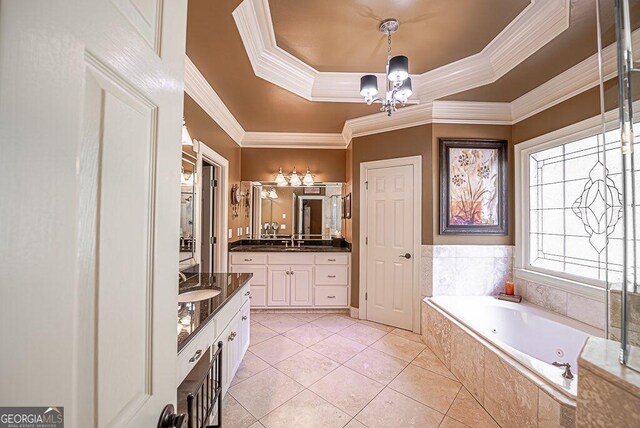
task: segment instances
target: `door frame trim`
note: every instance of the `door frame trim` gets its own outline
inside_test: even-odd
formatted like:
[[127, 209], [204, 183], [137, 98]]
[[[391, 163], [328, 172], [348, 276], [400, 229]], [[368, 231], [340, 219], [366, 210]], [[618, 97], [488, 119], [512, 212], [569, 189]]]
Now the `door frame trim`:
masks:
[[366, 211], [368, 201], [367, 196], [366, 183], [369, 170], [382, 168], [413, 165], [414, 195], [414, 230], [413, 253], [414, 262], [413, 269], [413, 280], [412, 295], [413, 299], [412, 330], [420, 334], [420, 285], [422, 230], [422, 155], [407, 157], [397, 158], [366, 162], [360, 163], [360, 190], [361, 200], [359, 212], [360, 218], [360, 225], [359, 230], [360, 234], [359, 241], [360, 248], [359, 257], [359, 319], [367, 319], [367, 309], [365, 297], [367, 290], [367, 247], [365, 243], [366, 236], [365, 232], [368, 225]]
[[[214, 269], [218, 272], [228, 272], [228, 233], [229, 197], [229, 161], [221, 155], [212, 149], [204, 142], [200, 142], [198, 154], [198, 170], [202, 172], [202, 158], [206, 159], [209, 163], [214, 164], [219, 170], [219, 191], [215, 192], [214, 211], [214, 219], [220, 219], [217, 225], [214, 225], [215, 235], [218, 239], [214, 246], [214, 256], [215, 254]], [[200, 224], [201, 220], [199, 216], [196, 224]], [[197, 210], [197, 215], [200, 216], [201, 210]]]

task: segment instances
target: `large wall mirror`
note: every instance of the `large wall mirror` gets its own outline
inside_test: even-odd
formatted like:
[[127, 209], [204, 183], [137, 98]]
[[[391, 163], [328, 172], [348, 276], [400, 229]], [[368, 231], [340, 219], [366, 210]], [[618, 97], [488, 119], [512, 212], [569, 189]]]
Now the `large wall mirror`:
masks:
[[253, 239], [270, 239], [287, 238], [293, 235], [297, 238], [306, 239], [329, 239], [342, 235], [342, 201], [343, 183], [317, 183], [312, 186], [279, 186], [275, 183], [255, 182], [244, 182], [243, 187], [249, 189], [252, 202], [251, 219], [251, 235]]
[[180, 213], [180, 244], [179, 260], [181, 265], [188, 264], [191, 260], [195, 264], [196, 246], [196, 238], [197, 234], [196, 223], [197, 194], [196, 189], [197, 159], [194, 154], [183, 151], [182, 154], [181, 178]]

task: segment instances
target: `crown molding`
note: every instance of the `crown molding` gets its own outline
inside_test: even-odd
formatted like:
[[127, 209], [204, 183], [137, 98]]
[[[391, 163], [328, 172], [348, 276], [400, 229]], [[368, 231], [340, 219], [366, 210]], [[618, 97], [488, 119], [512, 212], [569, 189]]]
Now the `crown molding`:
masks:
[[246, 132], [208, 82], [189, 58], [185, 54], [185, 78], [184, 89], [186, 93], [198, 103], [201, 107], [236, 143], [241, 144]]
[[[268, 132], [245, 132], [237, 121], [188, 57], [185, 62], [185, 90], [241, 147], [322, 148], [345, 148], [352, 138], [432, 123], [478, 124], [493, 125], [512, 125], [562, 102], [598, 85], [599, 81], [597, 53], [527, 93], [510, 103], [458, 101], [441, 101], [427, 102], [402, 108], [389, 117], [382, 112], [346, 121], [341, 134]], [[602, 58], [604, 80], [610, 79], [616, 75], [616, 49], [614, 44], [603, 49]], [[640, 45], [640, 30], [636, 30], [632, 35], [632, 44], [636, 46]]]
[[[479, 53], [425, 73], [412, 76], [415, 95], [411, 102], [430, 102], [439, 98], [494, 82], [538, 50], [569, 27], [570, 0], [534, 0]], [[346, 102], [362, 102], [359, 92], [360, 73], [320, 72], [277, 46], [269, 7], [268, 0], [244, 0], [232, 13], [255, 75], [311, 101]], [[375, 73], [380, 80], [386, 78], [380, 73]]]
[[346, 145], [342, 135], [338, 133], [299, 133], [277, 132], [246, 132], [242, 142], [242, 148], [291, 148], [314, 149], [344, 149]]
[[[598, 85], [599, 81], [598, 55], [597, 53], [588, 58], [511, 102], [513, 124], [519, 122], [562, 102]], [[617, 58], [616, 43], [606, 46], [602, 51], [603, 81], [610, 79], [617, 75]], [[640, 46], [640, 29], [632, 32], [632, 46]]]

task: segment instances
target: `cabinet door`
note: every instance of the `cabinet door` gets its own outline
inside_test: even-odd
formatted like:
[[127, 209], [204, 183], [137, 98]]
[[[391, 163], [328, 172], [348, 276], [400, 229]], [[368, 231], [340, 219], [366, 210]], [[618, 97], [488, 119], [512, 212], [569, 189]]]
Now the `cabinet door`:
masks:
[[249, 302], [246, 302], [240, 311], [241, 318], [239, 332], [238, 331], [239, 341], [239, 346], [238, 365], [240, 364], [248, 348], [250, 341], [250, 306]]
[[223, 373], [222, 386], [222, 393], [224, 397], [228, 388], [232, 379], [233, 353], [233, 342], [231, 339], [231, 334], [232, 324], [230, 323], [223, 331], [220, 336], [218, 340], [223, 341], [222, 356]]
[[291, 306], [310, 306], [313, 304], [312, 283], [313, 266], [293, 266], [291, 271], [290, 280], [290, 302]]
[[289, 306], [289, 279], [291, 275], [289, 275], [290, 270], [289, 267], [284, 266], [280, 267], [268, 268], [268, 279], [267, 302], [268, 306]]

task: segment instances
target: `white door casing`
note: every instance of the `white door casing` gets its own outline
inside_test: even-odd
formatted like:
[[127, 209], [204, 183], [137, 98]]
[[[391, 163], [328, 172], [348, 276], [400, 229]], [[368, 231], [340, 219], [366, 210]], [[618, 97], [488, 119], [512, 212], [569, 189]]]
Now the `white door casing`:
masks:
[[[360, 206], [361, 229], [360, 274], [360, 316], [366, 319], [418, 332], [420, 328], [419, 313], [419, 285], [421, 233], [421, 156], [361, 163], [361, 187], [362, 202]], [[410, 258], [401, 257], [408, 254]]]
[[[215, 272], [227, 272], [228, 266], [228, 236], [227, 232], [229, 207], [229, 163], [227, 159], [206, 145], [206, 142], [198, 142], [199, 149], [198, 154], [198, 170], [202, 172], [202, 164], [203, 158], [209, 163], [216, 167], [218, 176], [214, 178], [218, 181], [218, 188], [214, 195], [215, 199], [213, 202], [213, 214], [214, 218], [212, 232], [217, 239], [213, 246], [214, 259], [213, 263]], [[201, 210], [196, 210], [196, 223], [201, 224]], [[200, 183], [198, 187], [206, 185], [206, 183]]]
[[186, 7], [185, 0], [53, 0], [31, 1], [1, 0], [0, 5], [0, 184], [3, 202], [0, 206], [0, 255], [4, 262], [0, 270], [0, 321], [15, 328], [3, 329], [2, 341], [7, 347], [0, 369], [2, 405], [25, 406], [64, 406], [66, 426], [155, 426], [164, 404], [175, 403], [177, 274], [178, 270], [180, 139], [182, 114]]

